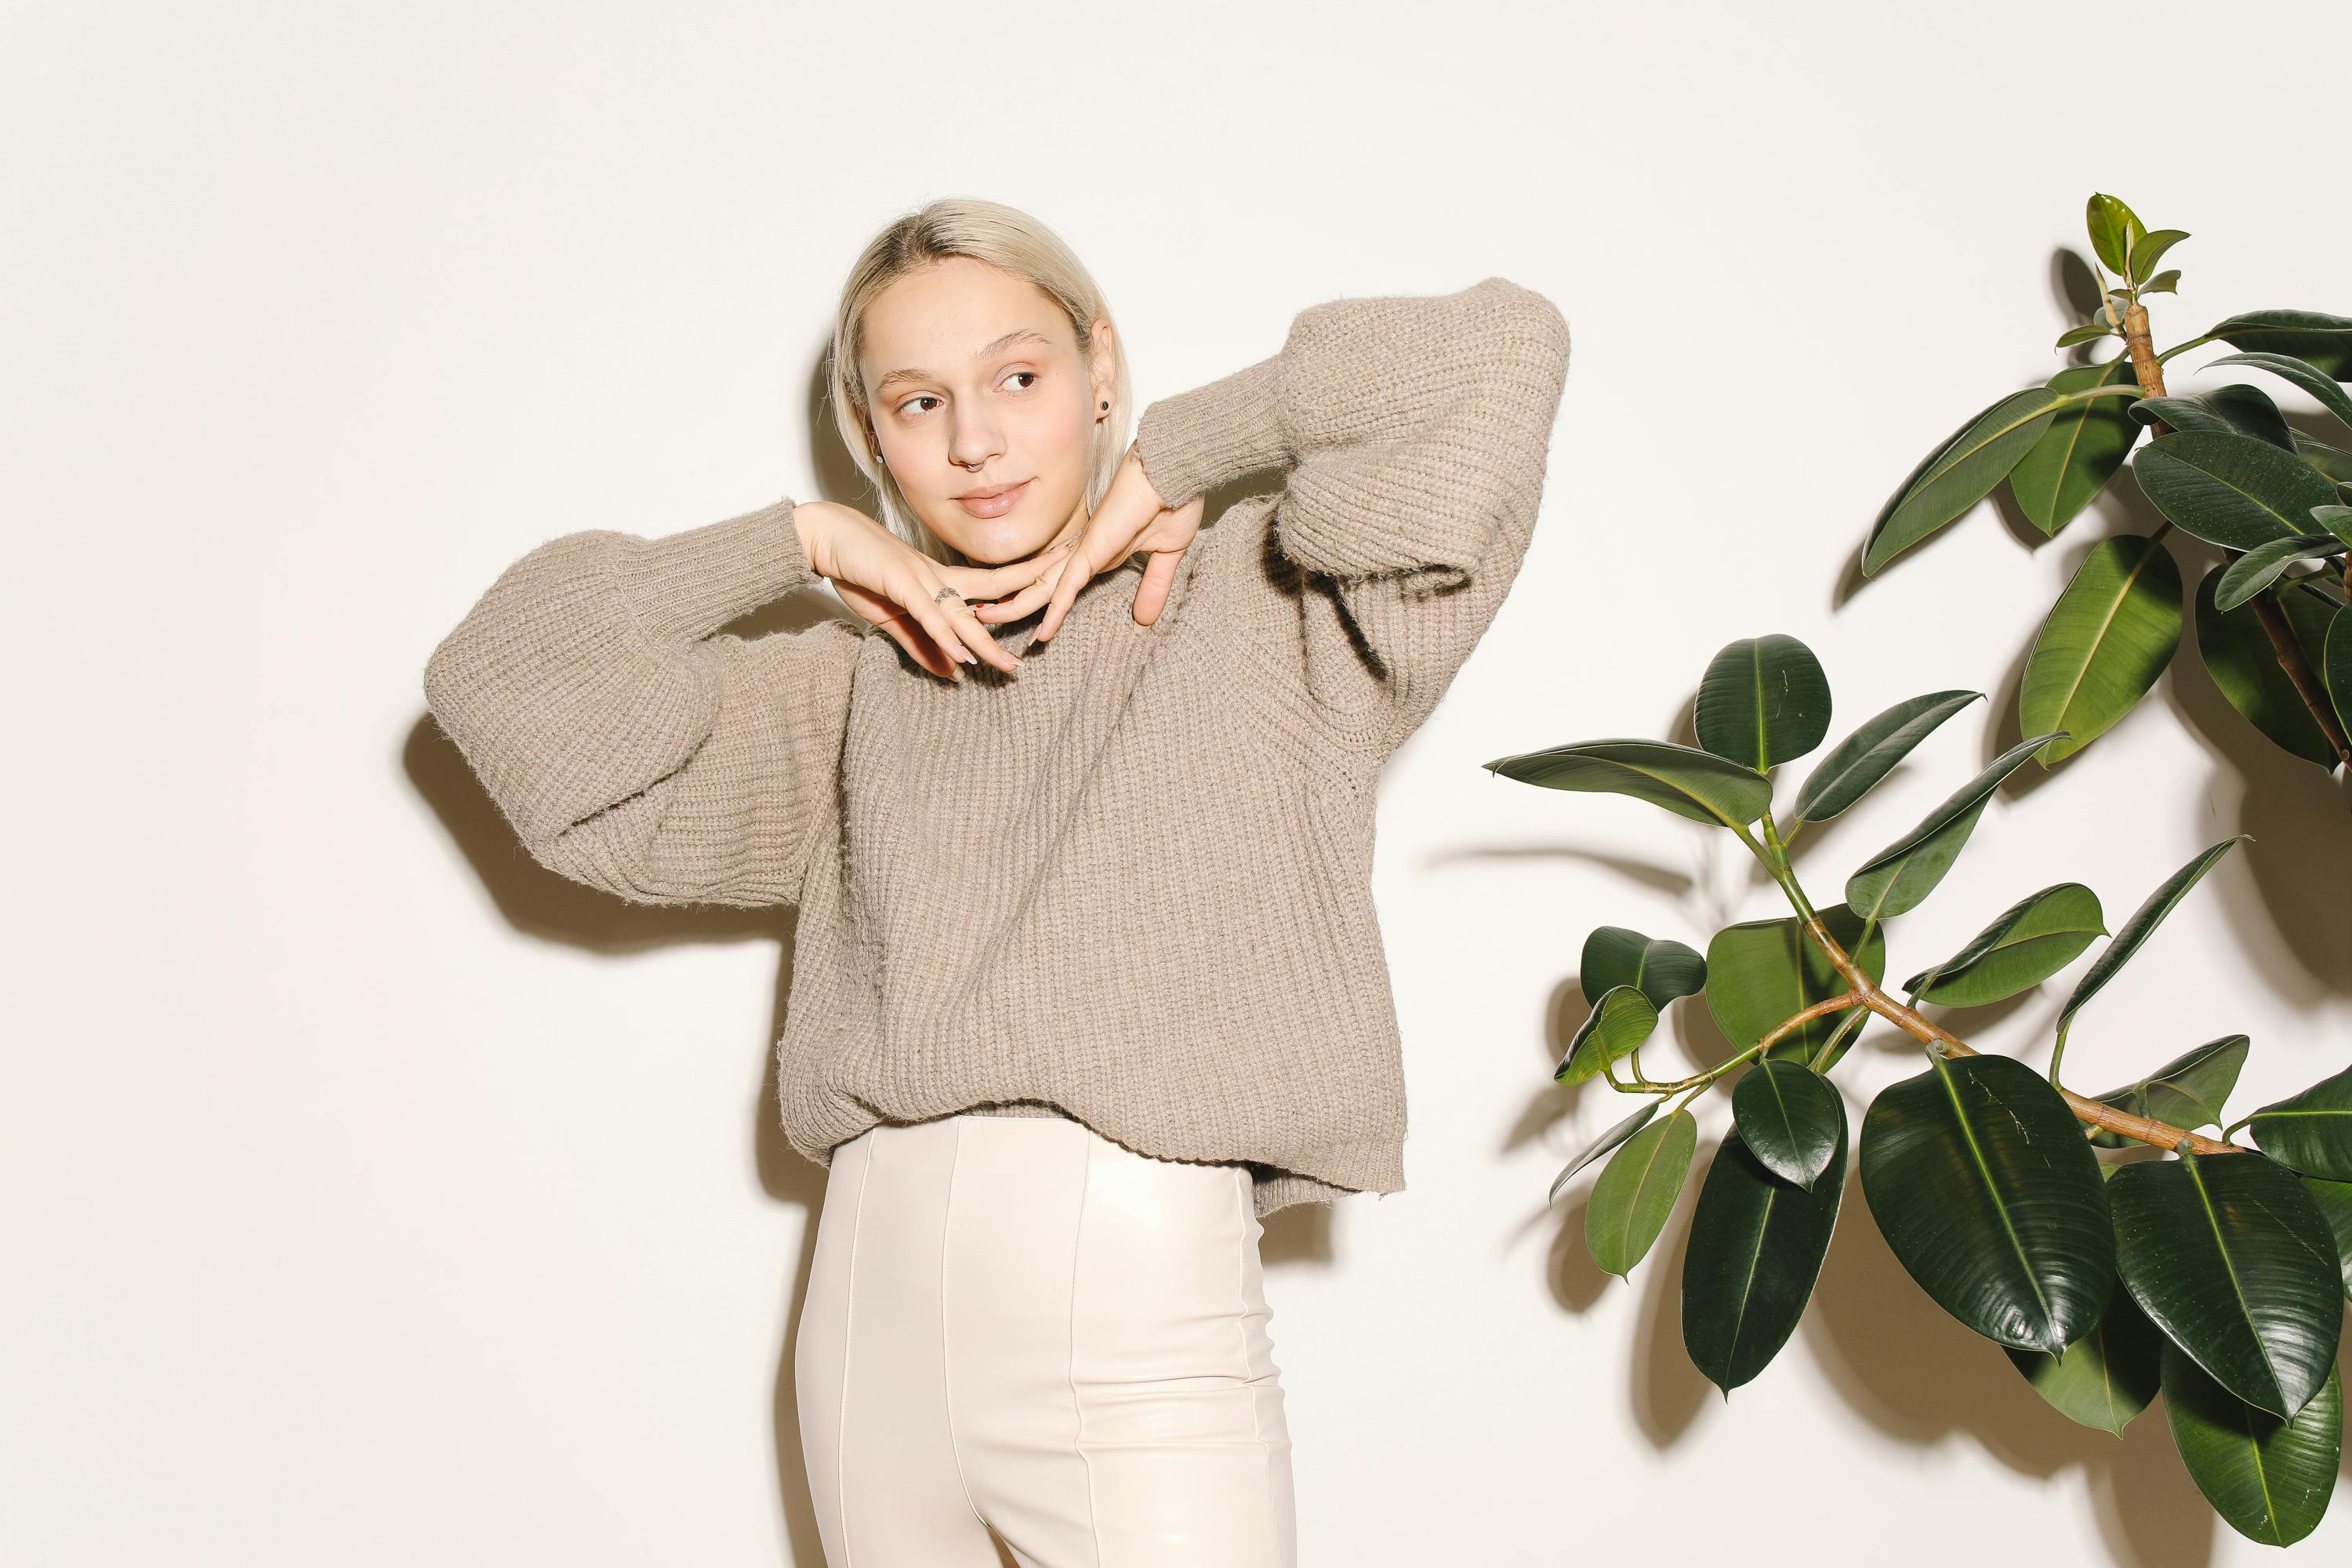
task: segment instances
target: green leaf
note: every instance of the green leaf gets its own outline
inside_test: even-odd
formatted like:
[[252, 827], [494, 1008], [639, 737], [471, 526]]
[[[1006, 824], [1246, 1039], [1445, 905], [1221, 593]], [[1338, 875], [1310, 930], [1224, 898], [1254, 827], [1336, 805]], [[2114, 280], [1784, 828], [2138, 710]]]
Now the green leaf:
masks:
[[2092, 889], [2068, 881], [2048, 887], [2022, 898], [1998, 915], [1959, 952], [1943, 963], [1904, 982], [1904, 991], [1917, 1001], [1960, 1006], [1981, 1005], [2007, 999], [2034, 986], [2071, 963], [2098, 936], [2106, 934], [2099, 900]]
[[1592, 1161], [1620, 1146], [1653, 1119], [1662, 1101], [1659, 1098], [1650, 1098], [1635, 1111], [1613, 1125], [1568, 1163], [1554, 1179], [1548, 1196], [1548, 1203], [1555, 1201], [1570, 1180]]
[[1888, 560], [1952, 521], [1989, 493], [2053, 426], [2058, 409], [2071, 403], [2069, 395], [2044, 386], [2014, 393], [1985, 409], [1929, 455], [1885, 503], [1874, 520], [1864, 552], [1863, 572], [1871, 575]]
[[2103, 316], [2092, 322], [2070, 329], [2063, 333], [2054, 342], [2052, 347], [2062, 349], [2106, 337], [2121, 336], [2119, 330], [2105, 321]]
[[2176, 292], [2182, 274], [2179, 268], [2170, 268], [2158, 273], [2153, 278], [2140, 285], [2140, 292], [2144, 294], [2160, 292]]
[[[2252, 604], [2223, 612], [2215, 604], [2220, 580], [2229, 568], [2217, 564], [2200, 580], [2194, 611], [2200, 659], [2225, 699], [2265, 737], [2286, 752], [2325, 769], [2332, 769], [2338, 760], [2322, 728], [2278, 661], [2277, 653]], [[2290, 628], [2314, 668], [2325, 668], [2325, 644], [2335, 610], [2312, 595], [2281, 592], [2279, 599]]]
[[2116, 1268], [2139, 1306], [2163, 1331], [2238, 1398], [2284, 1418], [2294, 1415], [2327, 1379], [2337, 1349], [2345, 1302], [2333, 1236], [2313, 1196], [2292, 1172], [2258, 1152], [2198, 1154], [2126, 1164], [2106, 1185], [2114, 1218]]
[[2243, 435], [2294, 453], [2294, 432], [2273, 401], [2256, 385], [2234, 382], [2200, 395], [2146, 398], [2129, 405], [2125, 412], [2137, 423], [2149, 424], [2159, 419], [2177, 431], [2200, 431]]
[[[2236, 561], [2226, 564], [2215, 590], [2215, 608], [2225, 613], [2245, 604], [2277, 579], [2292, 564], [2303, 559], [2322, 559], [2345, 548], [2333, 533], [2309, 533], [2294, 538], [2273, 541], [2248, 551]], [[2315, 507], [2315, 513], [2329, 510], [2324, 507]]]
[[1698, 1369], [1727, 1394], [1760, 1373], [1791, 1335], [1810, 1299], [1833, 1231], [1844, 1184], [1847, 1152], [1843, 1137], [1827, 1168], [1810, 1192], [1777, 1176], [1747, 1148], [1736, 1128], [1727, 1132], [1708, 1171], [1694, 1212], [1682, 1282], [1682, 1322], [1685, 1350]]
[[[2250, 1048], [2249, 1037], [2242, 1033], [2219, 1037], [2179, 1056], [2137, 1082], [2095, 1097], [2102, 1104], [2191, 1131], [2221, 1124], [2228, 1097], [2234, 1089]], [[2092, 1142], [2110, 1148], [2141, 1147], [2139, 1141], [2095, 1127], [2088, 1131]]]
[[2352, 1066], [2291, 1097], [2257, 1109], [2248, 1121], [2252, 1137], [2266, 1154], [2292, 1171], [2332, 1181], [2352, 1181]]
[[2205, 336], [2221, 340], [2240, 350], [2292, 355], [2307, 362], [2339, 382], [2352, 379], [2352, 319], [2315, 311], [2288, 309], [2272, 309], [2236, 314], [2209, 329]]
[[2131, 245], [2128, 256], [2128, 276], [2135, 284], [2139, 283], [2154, 276], [2156, 264], [2167, 251], [2182, 239], [2189, 237], [2187, 231], [2165, 229], [2147, 232]]
[[2352, 1182], [2335, 1182], [2305, 1175], [2301, 1178], [2327, 1221], [2336, 1241], [2338, 1262], [2347, 1300], [2352, 1300]]
[[1571, 1085], [1604, 1076], [1609, 1066], [1631, 1054], [1655, 1029], [1659, 1010], [1637, 986], [1621, 984], [1602, 993], [1575, 1033], [1554, 1073], [1555, 1081]]
[[2097, 1324], [2058, 1354], [2003, 1346], [2004, 1353], [2051, 1405], [2077, 1423], [2121, 1436], [2126, 1425], [2151, 1403], [2159, 1386], [2161, 1335], [2118, 1281]]
[[1845, 1108], [1840, 1093], [1827, 1079], [1802, 1064], [1791, 1060], [1765, 1059], [1742, 1075], [1733, 1093], [1734, 1118], [1741, 1136], [1752, 1153], [1776, 1174], [1810, 1191], [1845, 1141]]
[[1503, 757], [1483, 763], [1491, 773], [1549, 788], [1622, 795], [1647, 801], [1691, 820], [1740, 828], [1759, 819], [1770, 805], [1771, 784], [1765, 776], [1698, 749], [1639, 738], [1610, 738]]
[[2088, 199], [2086, 209], [2086, 228], [2095, 254], [2109, 271], [2129, 278], [2129, 259], [2134, 247], [2146, 234], [2140, 221], [2128, 206], [2118, 198], [2104, 194], [2095, 194]]
[[2313, 508], [2312, 514], [2315, 521], [2328, 531], [2329, 534], [2342, 543], [2352, 546], [2352, 504], [2333, 504]]
[[1706, 981], [1705, 961], [1698, 952], [1683, 943], [1666, 939], [1653, 939], [1627, 928], [1601, 925], [1589, 933], [1580, 957], [1579, 979], [1587, 995], [1598, 996], [1614, 985], [1636, 985], [1661, 1013], [1675, 1000], [1701, 992]]
[[2352, 734], [2352, 604], [2336, 610], [2329, 620], [2318, 668], [2330, 696], [2331, 704], [2338, 722], [2347, 734]]
[[2144, 944], [2162, 921], [2203, 875], [2241, 840], [2252, 835], [2239, 834], [2204, 848], [2172, 874], [2141, 903], [2080, 979], [2057, 1019], [2056, 1029], [2062, 1037], [2074, 1014], [2103, 987]]
[[2352, 481], [2352, 451], [2320, 441], [2294, 429], [2290, 434], [2296, 452], [2328, 479], [2340, 484]]
[[1697, 1121], [1687, 1110], [1679, 1108], [1666, 1119], [1639, 1131], [1614, 1155], [1596, 1183], [1586, 1213], [1586, 1239], [1589, 1251], [1603, 1270], [1625, 1279], [1646, 1254], [1664, 1226], [1685, 1183], [1696, 1149]]
[[1846, 902], [1854, 909], [1884, 920], [1907, 911], [1922, 902], [1948, 871], [1999, 784], [2053, 736], [2042, 732], [2012, 747], [1939, 805], [1909, 832], [1876, 854], [1853, 873], [1846, 885]]
[[[1769, 1031], [1805, 1008], [1852, 990], [1815, 943], [1805, 935], [1800, 920], [1792, 916], [1740, 922], [1718, 931], [1709, 944], [1706, 1002], [1727, 1040], [1741, 1050], [1754, 1046]], [[1874, 929], [1869, 942], [1856, 949], [1863, 921], [1843, 903], [1818, 911], [1826, 930], [1875, 985], [1884, 978], [1885, 942], [1884, 929]], [[1794, 1058], [1813, 1052], [1826, 1040], [1837, 1020], [1832, 1016], [1812, 1019], [1775, 1044], [1770, 1054]]]
[[1696, 726], [1700, 744], [1706, 752], [1761, 773], [1780, 763], [1812, 751], [1827, 732], [1832, 704], [1828, 680], [1813, 652], [1799, 640], [1780, 633], [1732, 641], [1716, 655], [1703, 678], [1696, 706]]
[[2178, 566], [2161, 541], [2139, 535], [2117, 535], [2093, 545], [2042, 624], [2021, 679], [2020, 722], [2030, 732], [2066, 731], [2045, 747], [2040, 759], [2046, 767], [2082, 749], [2132, 710], [2168, 665], [2179, 644], [2185, 616], [2183, 587]]
[[2311, 508], [2335, 501], [2334, 487], [2307, 463], [2251, 436], [2179, 430], [2153, 440], [2134, 460], [2134, 470], [2142, 489], [2168, 519], [2194, 536], [2230, 548], [2247, 550], [2276, 538], [2298, 536], [2307, 531]]
[[2263, 1544], [2288, 1547], [2311, 1533], [2326, 1512], [2340, 1466], [2343, 1406], [2340, 1372], [2331, 1368], [2320, 1391], [2291, 1422], [2248, 1405], [2213, 1380], [2179, 1346], [2161, 1346], [2161, 1380], [2168, 1418], [2177, 1449], [2201, 1493], [2220, 1516], [2242, 1535]]
[[1953, 689], [1930, 693], [1896, 703], [1872, 718], [1839, 742], [1813, 769], [1797, 796], [1792, 820], [1822, 822], [1842, 814], [1877, 784], [1928, 734], [1963, 707], [1984, 697], [1981, 692]]
[[[2095, 496], [2120, 468], [2141, 427], [2129, 414], [2135, 399], [2110, 395], [2061, 407], [2046, 431], [2011, 470], [2008, 480], [2022, 511], [2046, 535], [2053, 536]], [[2046, 384], [2055, 392], [2069, 393], [2103, 384], [2138, 384], [2127, 355], [2105, 363], [2061, 370]]]
[[2210, 362], [2208, 367], [2241, 363], [2275, 374], [2310, 395], [2342, 423], [2352, 427], [2352, 397], [2348, 397], [2333, 376], [2310, 362], [2292, 354], [2268, 352], [2252, 352], [2223, 356]]
[[1865, 1198], [1890, 1247], [1921, 1288], [1958, 1321], [2001, 1344], [2056, 1353], [2089, 1331], [2104, 1312], [2115, 1282], [2114, 1238], [2101, 1168], [2062, 1095], [2033, 1069], [2007, 1056], [1934, 1057], [1928, 1070], [1884, 1089], [1864, 1115], [1860, 1170]]

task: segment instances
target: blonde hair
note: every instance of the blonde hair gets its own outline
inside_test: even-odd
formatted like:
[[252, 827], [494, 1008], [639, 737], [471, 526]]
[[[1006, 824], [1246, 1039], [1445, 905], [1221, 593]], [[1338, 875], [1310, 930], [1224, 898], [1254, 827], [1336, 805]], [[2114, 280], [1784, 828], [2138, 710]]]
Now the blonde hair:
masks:
[[[850, 271], [840, 297], [830, 351], [829, 396], [841, 441], [878, 497], [877, 520], [908, 543], [935, 560], [953, 564], [970, 563], [923, 523], [877, 457], [867, 435], [869, 414], [859, 373], [865, 310], [873, 299], [897, 279], [952, 256], [978, 260], [1034, 284], [1062, 310], [1071, 323], [1082, 359], [1091, 357], [1095, 320], [1114, 320], [1100, 289], [1073, 250], [1047, 226], [1018, 209], [981, 198], [936, 199], [890, 223], [866, 245]], [[1130, 380], [1122, 335], [1114, 331], [1112, 408], [1095, 424], [1086, 498], [1089, 510], [1099, 502], [1124, 456], [1130, 409]]]

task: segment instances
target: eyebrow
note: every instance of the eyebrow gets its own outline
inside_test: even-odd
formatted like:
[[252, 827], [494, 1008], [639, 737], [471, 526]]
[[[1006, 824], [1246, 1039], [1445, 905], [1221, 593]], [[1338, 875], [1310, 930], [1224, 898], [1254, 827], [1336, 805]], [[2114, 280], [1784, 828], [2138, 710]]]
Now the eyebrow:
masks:
[[[1053, 341], [1033, 328], [1018, 328], [978, 348], [973, 354], [974, 359], [984, 359], [1017, 342], [1031, 341], [1049, 346]], [[878, 397], [898, 382], [926, 379], [929, 373], [915, 369], [895, 369], [879, 377], [875, 384], [875, 395]]]

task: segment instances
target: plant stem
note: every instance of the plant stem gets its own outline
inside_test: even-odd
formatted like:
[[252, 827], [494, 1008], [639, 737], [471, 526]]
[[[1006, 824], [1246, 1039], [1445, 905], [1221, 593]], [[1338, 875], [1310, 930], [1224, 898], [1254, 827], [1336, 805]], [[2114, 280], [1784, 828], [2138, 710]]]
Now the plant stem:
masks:
[[[2333, 703], [2294, 636], [2273, 584], [2257, 594], [2252, 602], [2257, 617], [2272, 645], [2275, 658], [2342, 763], [2352, 767], [2352, 742], [2333, 711]], [[2126, 346], [2144, 396], [2166, 396], [2161, 362], [2153, 348], [2147, 310], [2136, 298], [2125, 310]], [[2169, 426], [2160, 420], [2153, 422], [2151, 440], [2169, 433]], [[2224, 548], [2226, 557], [2234, 563], [2244, 552]], [[2189, 343], [2169, 352], [2178, 353]]]
[[[1862, 1005], [1945, 1055], [1981, 1055], [1956, 1037], [1879, 989], [1843, 950], [1816, 915], [1802, 916], [1807, 931], [1853, 988]], [[2199, 1153], [2245, 1152], [2245, 1148], [2150, 1118], [2137, 1116], [2061, 1089], [2057, 1089], [2077, 1119], [2120, 1135], [2172, 1151], [2185, 1142]]]

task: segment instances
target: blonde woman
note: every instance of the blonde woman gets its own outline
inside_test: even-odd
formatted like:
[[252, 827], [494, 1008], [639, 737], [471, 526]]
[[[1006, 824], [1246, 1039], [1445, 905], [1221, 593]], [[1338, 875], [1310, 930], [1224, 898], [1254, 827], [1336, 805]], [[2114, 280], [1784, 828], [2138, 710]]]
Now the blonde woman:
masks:
[[[1145, 409], [1129, 443], [1126, 350], [1101, 291], [1068, 247], [1034, 218], [982, 200], [940, 200], [889, 225], [862, 253], [843, 289], [830, 356], [835, 424], [878, 499], [874, 510], [792, 498], [659, 538], [594, 529], [550, 540], [510, 566], [431, 657], [428, 702], [533, 856], [563, 875], [638, 902], [799, 906], [798, 946], [777, 1070], [782, 1121], [794, 1148], [829, 1171], [793, 1359], [807, 1470], [825, 1553], [835, 1568], [992, 1568], [998, 1540], [1030, 1568], [1267, 1568], [1297, 1560], [1290, 1451], [1257, 1250], [1264, 1215], [1289, 1205], [1402, 1190], [1405, 1111], [1397, 1022], [1369, 886], [1377, 773], [1429, 712], [1496, 612], [1529, 542], [1569, 356], [1566, 322], [1543, 296], [1496, 277], [1451, 293], [1329, 300], [1298, 312], [1278, 353]], [[720, 629], [766, 602], [826, 579], [859, 617], [749, 639]], [[1263, 471], [1272, 477], [1202, 527], [1207, 493]]]

